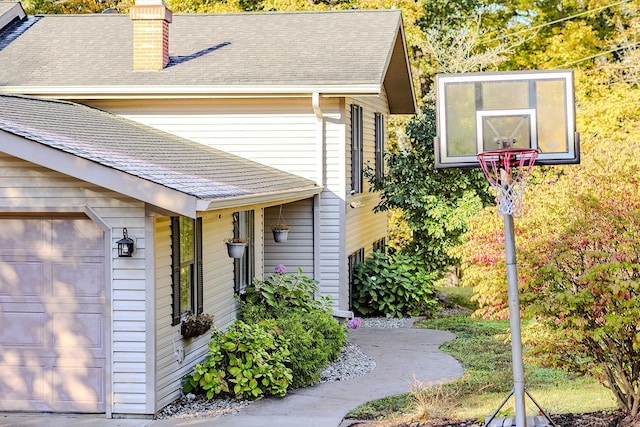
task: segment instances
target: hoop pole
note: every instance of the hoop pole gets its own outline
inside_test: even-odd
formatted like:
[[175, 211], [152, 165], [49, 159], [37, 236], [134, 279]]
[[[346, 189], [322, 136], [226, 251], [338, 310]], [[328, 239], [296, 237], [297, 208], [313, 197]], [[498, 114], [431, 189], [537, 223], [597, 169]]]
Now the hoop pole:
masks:
[[513, 214], [504, 214], [505, 247], [506, 257], [506, 264], [508, 288], [508, 299], [510, 319], [511, 340], [512, 354], [512, 364], [514, 387], [513, 391], [514, 395], [516, 410], [516, 427], [526, 427], [525, 389], [524, 384], [524, 371], [522, 351], [521, 328], [521, 323], [519, 305], [518, 276], [517, 278], [516, 253]]

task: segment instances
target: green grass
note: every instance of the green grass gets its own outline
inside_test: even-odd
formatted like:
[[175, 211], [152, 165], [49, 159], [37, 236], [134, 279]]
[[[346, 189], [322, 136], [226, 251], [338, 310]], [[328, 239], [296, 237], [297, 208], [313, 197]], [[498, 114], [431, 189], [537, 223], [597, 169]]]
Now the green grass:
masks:
[[446, 296], [448, 302], [458, 305], [458, 306], [472, 310], [476, 310], [478, 308], [478, 304], [474, 301], [471, 301], [471, 297], [473, 293], [473, 287], [446, 286], [436, 287], [437, 292]]
[[[457, 358], [463, 364], [465, 376], [444, 387], [455, 390], [456, 402], [452, 405], [448, 416], [454, 418], [464, 418], [481, 419], [492, 414], [499, 406], [512, 389], [511, 350], [508, 338], [508, 321], [497, 321], [473, 319], [464, 315], [426, 320], [416, 323], [413, 327], [446, 330], [456, 333], [457, 339], [444, 344], [441, 349]], [[544, 368], [525, 364], [525, 383], [532, 396], [548, 413], [580, 413], [615, 409], [617, 404], [611, 392], [591, 378], [585, 377], [578, 377], [559, 369]], [[366, 419], [379, 419], [404, 413], [415, 412], [415, 400], [410, 393], [401, 396], [367, 403], [358, 408], [348, 415], [349, 418]], [[512, 415], [514, 404], [512, 397], [502, 409], [500, 416]], [[527, 410], [532, 415], [536, 414], [534, 402], [526, 401]]]

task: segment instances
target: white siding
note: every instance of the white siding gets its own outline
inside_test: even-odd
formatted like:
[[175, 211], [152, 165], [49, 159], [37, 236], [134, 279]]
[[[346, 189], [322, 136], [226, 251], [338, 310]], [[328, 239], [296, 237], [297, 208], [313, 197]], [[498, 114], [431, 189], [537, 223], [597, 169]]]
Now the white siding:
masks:
[[[109, 242], [110, 258], [105, 265], [111, 266], [105, 291], [108, 304], [106, 324], [110, 327], [106, 336], [111, 340], [108, 346], [107, 391], [110, 395], [107, 402], [109, 412], [117, 413], [142, 414], [148, 413], [145, 376], [148, 368], [145, 356], [147, 350], [144, 332], [146, 328], [145, 285], [145, 207], [143, 203], [125, 197], [110, 191], [15, 158], [0, 154], [0, 212], [11, 213], [73, 212], [82, 213], [89, 209], [91, 218], [100, 221], [100, 227], [113, 229], [113, 233], [105, 234], [111, 237]], [[120, 240], [123, 226], [128, 229], [129, 236], [135, 240], [136, 247], [133, 258], [117, 258], [116, 240]]]
[[346, 280], [344, 274], [346, 262], [344, 258], [345, 238], [346, 181], [345, 158], [345, 145], [346, 141], [344, 99], [337, 98], [323, 104], [324, 130], [324, 175], [325, 189], [320, 196], [319, 229], [319, 245], [320, 269], [319, 279], [321, 292], [333, 299], [336, 308], [347, 309], [344, 287]]
[[[380, 200], [379, 194], [371, 192], [369, 183], [365, 176], [363, 183], [363, 192], [359, 194], [347, 195], [346, 230], [347, 241], [346, 250], [346, 256], [363, 247], [366, 255], [372, 252], [372, 242], [387, 236], [387, 213], [374, 213], [373, 210]], [[373, 168], [375, 163], [375, 122], [374, 117], [375, 113], [383, 113], [385, 120], [385, 126], [389, 119], [389, 113], [385, 97], [379, 98], [368, 97], [348, 99], [346, 103], [347, 112], [351, 103], [363, 106], [363, 137], [364, 165]], [[350, 118], [347, 130], [348, 143], [346, 149], [347, 188], [350, 188], [351, 173], [350, 128]], [[387, 145], [388, 136], [385, 130], [385, 150]]]
[[[385, 94], [381, 97], [339, 98], [321, 98], [322, 124], [321, 132], [309, 98], [263, 98], [195, 100], [94, 100], [91, 105], [107, 110], [147, 125], [215, 147], [252, 160], [308, 178], [324, 185], [325, 189], [317, 200], [315, 253], [317, 257], [313, 274], [320, 283], [321, 292], [332, 297], [338, 309], [348, 309], [348, 286], [347, 255], [362, 246], [370, 253], [372, 242], [387, 235], [387, 214], [373, 214], [372, 209], [377, 203], [378, 196], [368, 191], [368, 184], [365, 179], [363, 194], [349, 195], [350, 182], [350, 128], [349, 105], [354, 102], [364, 107], [364, 161], [374, 162], [374, 112], [382, 112], [386, 121], [390, 118]], [[275, 258], [269, 258], [266, 272], [278, 262]], [[353, 201], [357, 208], [346, 208]]]
[[135, 101], [94, 101], [90, 104], [136, 121], [237, 155], [264, 164], [302, 176], [315, 181], [317, 172], [316, 154], [316, 118], [313, 112], [310, 98], [296, 98], [292, 99], [277, 98], [269, 99], [179, 100], [173, 100], [169, 103], [150, 105], [141, 105]]
[[264, 233], [265, 250], [264, 269], [266, 274], [273, 272], [276, 265], [281, 264], [285, 265], [288, 272], [296, 272], [300, 267], [304, 275], [314, 278], [314, 267], [313, 250], [314, 246], [313, 225], [313, 199], [308, 199], [301, 201], [282, 205], [282, 215], [285, 223], [290, 226], [287, 241], [278, 243], [274, 241], [271, 229], [274, 225], [279, 223], [280, 205], [265, 209]]
[[[182, 338], [179, 324], [172, 327], [171, 229], [169, 217], [155, 218], [156, 288], [156, 329], [157, 333], [156, 362], [157, 384], [156, 389], [157, 403], [156, 412], [180, 396], [183, 377], [191, 372], [194, 365], [203, 360], [208, 350], [209, 334], [186, 340]], [[234, 296], [234, 260], [228, 257], [224, 239], [233, 235], [233, 212], [238, 209], [208, 212], [203, 215], [203, 264], [204, 292], [203, 299], [204, 311], [214, 316], [214, 326], [224, 331], [236, 318], [237, 306]], [[263, 226], [262, 206], [242, 207], [242, 210], [253, 209], [255, 213], [256, 233], [254, 241], [255, 251], [256, 275], [261, 278], [263, 258], [263, 239], [261, 231]]]

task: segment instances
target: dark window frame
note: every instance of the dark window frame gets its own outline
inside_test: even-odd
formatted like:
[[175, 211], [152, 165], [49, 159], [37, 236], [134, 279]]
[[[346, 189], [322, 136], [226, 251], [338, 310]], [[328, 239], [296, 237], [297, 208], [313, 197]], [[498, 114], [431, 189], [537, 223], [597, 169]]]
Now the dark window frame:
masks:
[[379, 251], [385, 253], [386, 253], [386, 239], [387, 238], [383, 237], [373, 242], [372, 247], [373, 252]]
[[375, 137], [375, 177], [379, 179], [384, 176], [384, 155], [385, 137], [384, 114], [380, 113], [375, 113], [374, 117]]
[[[202, 218], [200, 217], [194, 220], [186, 217], [171, 217], [172, 255], [172, 325], [176, 325], [180, 323], [183, 317], [187, 314], [201, 314], [203, 311], [203, 282], [202, 241]], [[189, 220], [193, 221], [193, 232], [194, 256], [192, 261], [184, 261], [181, 256], [181, 242], [185, 239], [181, 234], [180, 220], [184, 221]], [[186, 308], [181, 307], [181, 290], [183, 279], [189, 282], [191, 297], [190, 307]], [[189, 267], [188, 277], [185, 277], [184, 273], [185, 267]]]
[[363, 150], [364, 141], [363, 108], [356, 104], [352, 104], [351, 107], [351, 190], [352, 194], [361, 193], [363, 192], [363, 180], [364, 176], [363, 172], [364, 166], [364, 148]]
[[351, 309], [353, 306], [353, 299], [355, 268], [360, 263], [364, 262], [365, 258], [365, 252], [364, 248], [360, 248], [348, 256], [348, 270], [349, 278], [348, 276], [349, 290], [348, 302]]
[[234, 290], [235, 294], [239, 294], [243, 292], [245, 287], [250, 284], [255, 276], [255, 264], [254, 260], [255, 254], [255, 247], [254, 243], [255, 231], [255, 213], [252, 209], [247, 211], [234, 212], [233, 217], [234, 238], [246, 238], [248, 241], [244, 248], [244, 252], [241, 258], [234, 259]]

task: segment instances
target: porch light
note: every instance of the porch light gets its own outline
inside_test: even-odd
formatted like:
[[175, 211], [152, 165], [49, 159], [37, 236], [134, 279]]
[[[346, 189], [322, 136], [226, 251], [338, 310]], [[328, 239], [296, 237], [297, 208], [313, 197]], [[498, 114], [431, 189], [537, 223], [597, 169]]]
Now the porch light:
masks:
[[128, 233], [126, 227], [123, 230], [123, 238], [117, 241], [118, 249], [118, 257], [132, 257], [134, 250], [134, 241], [128, 237]]

